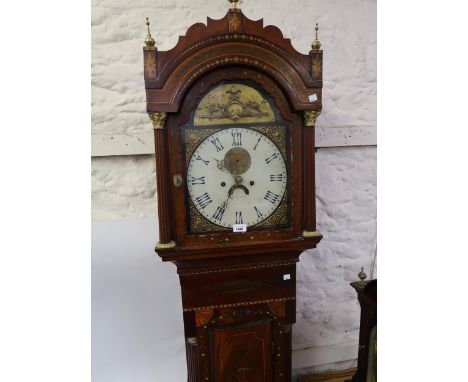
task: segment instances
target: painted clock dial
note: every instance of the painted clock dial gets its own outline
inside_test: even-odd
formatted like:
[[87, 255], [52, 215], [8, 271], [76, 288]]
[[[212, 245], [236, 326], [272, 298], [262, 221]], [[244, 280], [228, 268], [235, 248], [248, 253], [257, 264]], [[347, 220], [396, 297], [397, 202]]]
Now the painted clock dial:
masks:
[[209, 136], [200, 143], [191, 156], [188, 166], [186, 180], [190, 198], [198, 212], [212, 223], [224, 227], [229, 228], [236, 224], [256, 225], [271, 216], [280, 204], [285, 194], [287, 186], [287, 173], [285, 161], [280, 151], [273, 141], [263, 134], [253, 129], [241, 127], [223, 129]]

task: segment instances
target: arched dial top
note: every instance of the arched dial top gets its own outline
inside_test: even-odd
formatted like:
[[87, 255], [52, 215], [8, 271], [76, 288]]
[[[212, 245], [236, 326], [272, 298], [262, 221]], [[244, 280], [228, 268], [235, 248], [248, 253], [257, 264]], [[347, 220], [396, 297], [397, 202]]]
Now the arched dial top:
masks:
[[214, 133], [201, 142], [194, 151], [189, 161], [186, 180], [190, 198], [198, 212], [205, 218], [215, 225], [230, 228], [235, 224], [245, 224], [250, 227], [260, 223], [272, 215], [278, 207], [285, 196], [287, 184], [287, 173], [285, 161], [280, 151], [273, 141], [259, 131], [246, 127], [234, 127], [224, 129]]

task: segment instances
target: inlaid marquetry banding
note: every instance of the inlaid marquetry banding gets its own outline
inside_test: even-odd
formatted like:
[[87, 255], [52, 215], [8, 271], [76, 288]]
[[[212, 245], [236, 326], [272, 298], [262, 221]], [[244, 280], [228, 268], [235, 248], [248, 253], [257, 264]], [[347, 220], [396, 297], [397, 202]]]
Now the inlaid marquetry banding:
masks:
[[[262, 69], [269, 73], [274, 77], [281, 80], [283, 74], [278, 73], [275, 69], [257, 60], [243, 57], [236, 56], [234, 57], [226, 57], [224, 58], [220, 57], [216, 59], [211, 59], [210, 62], [202, 66], [192, 74], [182, 86], [180, 90], [176, 95], [176, 99], [180, 98], [187, 87], [198, 77], [205, 72], [215, 67], [221, 66], [229, 63], [240, 64], [245, 63]], [[288, 87], [292, 91], [294, 90], [288, 82], [285, 82], [284, 85]], [[155, 103], [153, 102], [147, 102], [150, 103]]]
[[185, 312], [202, 310], [209, 309], [226, 308], [240, 306], [254, 305], [258, 304], [283, 301], [295, 300], [295, 297], [285, 297], [287, 298], [271, 299], [264, 300], [245, 302], [235, 303], [231, 304], [227, 304], [208, 306], [192, 308], [186, 308], [182, 310]]
[[179, 58], [194, 50], [213, 43], [214, 41], [221, 42], [233, 40], [236, 40], [244, 42], [250, 42], [261, 43], [285, 55], [289, 54], [285, 50], [274, 44], [268, 41], [258, 37], [246, 34], [235, 33], [231, 34], [220, 35], [215, 37], [211, 37], [195, 44], [186, 49], [179, 54], [178, 58]]
[[287, 263], [271, 264], [261, 264], [253, 266], [248, 266], [232, 268], [222, 268], [196, 272], [185, 272], [181, 271], [180, 274], [183, 275], [195, 275], [211, 273], [220, 272], [224, 272], [228, 271], [228, 272], [240, 270], [249, 270], [256, 269], [273, 267], [277, 267], [290, 265], [294, 265], [297, 263], [295, 262], [285, 262]]
[[196, 327], [200, 327], [208, 323], [212, 317], [214, 313], [214, 309], [207, 309], [205, 310], [200, 310], [196, 311], [195, 315], [195, 319]]

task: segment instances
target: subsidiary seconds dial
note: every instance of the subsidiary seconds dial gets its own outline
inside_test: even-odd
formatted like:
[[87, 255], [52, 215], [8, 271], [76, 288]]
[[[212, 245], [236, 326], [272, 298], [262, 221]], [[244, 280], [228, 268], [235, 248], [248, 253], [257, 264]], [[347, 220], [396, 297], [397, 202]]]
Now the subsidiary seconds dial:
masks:
[[278, 148], [268, 137], [257, 131], [247, 128], [228, 128], [211, 135], [198, 146], [189, 161], [186, 180], [190, 198], [198, 211], [207, 219], [217, 225], [224, 227], [231, 227], [235, 224], [244, 224], [251, 226], [259, 223], [269, 217], [274, 212], [281, 202], [285, 194], [287, 183], [287, 173], [284, 159]]

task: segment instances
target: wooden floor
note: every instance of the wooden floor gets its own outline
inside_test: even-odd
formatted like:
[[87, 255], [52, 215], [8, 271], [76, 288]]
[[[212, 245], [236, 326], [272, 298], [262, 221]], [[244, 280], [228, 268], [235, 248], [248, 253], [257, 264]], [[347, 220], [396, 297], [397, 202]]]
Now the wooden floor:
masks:
[[305, 375], [298, 377], [298, 382], [344, 382], [351, 379], [356, 370], [355, 368], [351, 369], [337, 372], [328, 372], [316, 374]]

